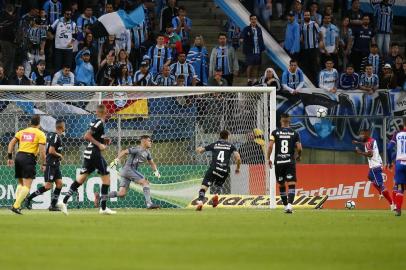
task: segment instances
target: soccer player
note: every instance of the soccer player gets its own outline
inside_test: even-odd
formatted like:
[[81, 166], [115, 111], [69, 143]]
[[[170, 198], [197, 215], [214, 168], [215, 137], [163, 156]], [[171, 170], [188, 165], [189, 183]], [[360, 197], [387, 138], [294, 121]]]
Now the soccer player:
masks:
[[394, 210], [395, 206], [393, 202], [389, 192], [385, 187], [383, 182], [382, 169], [382, 161], [376, 140], [372, 138], [368, 129], [363, 129], [360, 133], [361, 142], [357, 141], [353, 141], [354, 144], [361, 144], [365, 146], [365, 151], [360, 150], [357, 146], [355, 153], [359, 155], [364, 156], [368, 158], [369, 169], [368, 178], [372, 183], [375, 188], [379, 193], [381, 197], [381, 194], [387, 200], [392, 210]]
[[[120, 171], [120, 188], [118, 192], [112, 191], [108, 194], [109, 198], [114, 198], [118, 197], [122, 198], [126, 196], [128, 190], [131, 182], [137, 183], [143, 187], [143, 191], [147, 207], [147, 209], [156, 209], [161, 208], [157, 205], [153, 204], [151, 199], [149, 181], [145, 177], [145, 176], [138, 171], [139, 165], [146, 162], [150, 165], [156, 177], [160, 178], [160, 174], [155, 163], [152, 158], [151, 154], [149, 150], [152, 146], [152, 141], [149, 135], [144, 135], [140, 137], [141, 142], [139, 146], [129, 148], [121, 151], [116, 159], [114, 160], [112, 165], [118, 166], [122, 157], [129, 155], [126, 162], [124, 166]], [[96, 196], [95, 201], [95, 205], [98, 205], [98, 196]]]
[[107, 147], [111, 143], [110, 139], [104, 137], [105, 133], [104, 127], [104, 123], [106, 119], [107, 111], [105, 105], [99, 104], [96, 109], [96, 114], [97, 118], [92, 121], [89, 126], [89, 130], [85, 133], [84, 138], [88, 143], [83, 155], [84, 159], [80, 175], [72, 184], [68, 192], [62, 201], [57, 203], [57, 207], [66, 215], [68, 215], [67, 206], [68, 200], [87, 179], [90, 174], [96, 170], [101, 176], [102, 183], [101, 190], [101, 197], [100, 201], [101, 207], [99, 212], [100, 214], [109, 215], [116, 214], [116, 211], [107, 208], [108, 193], [110, 185], [110, 177], [107, 165], [102, 153]]
[[27, 209], [32, 210], [32, 199], [46, 192], [51, 189], [55, 182], [55, 189], [52, 194], [52, 198], [50, 208], [49, 206], [49, 211], [61, 211], [56, 206], [62, 187], [62, 176], [60, 168], [60, 162], [63, 158], [62, 151], [62, 141], [60, 136], [65, 133], [65, 122], [62, 120], [56, 120], [56, 132], [51, 132], [47, 134], [46, 155], [46, 166], [44, 174], [45, 185], [41, 187], [27, 197], [25, 201], [25, 205]]
[[[287, 113], [282, 113], [280, 122], [282, 126], [272, 132], [268, 149], [267, 156], [269, 161], [269, 165], [272, 169], [273, 163], [275, 164], [275, 173], [276, 179], [279, 185], [280, 196], [284, 206], [285, 213], [289, 214], [293, 214], [292, 206], [295, 196], [295, 187], [297, 179], [296, 176], [296, 162], [301, 160], [302, 147], [299, 134], [290, 127], [290, 117]], [[275, 155], [274, 162], [272, 162], [271, 157], [274, 147], [275, 149]], [[286, 182], [288, 186], [288, 194], [286, 194]]]
[[[25, 129], [18, 131], [15, 136], [10, 142], [8, 146], [8, 159], [7, 164], [11, 167], [15, 163], [15, 176], [18, 180], [18, 183], [16, 191], [16, 199], [13, 205], [10, 209], [13, 212], [17, 214], [21, 214], [21, 204], [30, 191], [32, 180], [35, 179], [36, 173], [36, 157], [39, 153], [42, 162], [45, 162], [45, 150], [46, 136], [40, 129], [40, 115], [34, 115], [30, 122], [31, 126]], [[14, 146], [18, 143], [18, 149], [14, 163], [13, 160]], [[43, 164], [41, 167], [42, 171], [46, 170]]]
[[[401, 210], [403, 202], [404, 194], [403, 194], [406, 187], [406, 128], [395, 133], [392, 139], [388, 145], [388, 152], [389, 154], [395, 147], [396, 151], [395, 180], [395, 186], [394, 190], [396, 190], [396, 194], [393, 199], [396, 206], [396, 216], [401, 216]], [[388, 156], [388, 163], [392, 165], [392, 156], [390, 153]], [[406, 124], [406, 118], [404, 118], [403, 121], [404, 127]]]
[[[211, 144], [204, 147], [198, 147], [196, 150], [197, 153], [201, 154], [207, 151], [212, 152], [212, 158], [209, 169], [207, 170], [202, 183], [197, 203], [196, 211], [201, 211], [203, 207], [203, 202], [205, 199], [205, 194], [209, 187], [213, 185], [217, 187], [222, 187], [222, 186], [229, 175], [230, 169], [230, 160], [233, 153], [236, 163], [236, 168], [235, 173], [240, 173], [241, 158], [235, 146], [228, 141], [230, 135], [230, 131], [224, 130], [220, 132], [220, 139], [214, 143]], [[213, 207], [216, 207], [218, 204], [218, 196], [216, 193], [212, 200]]]

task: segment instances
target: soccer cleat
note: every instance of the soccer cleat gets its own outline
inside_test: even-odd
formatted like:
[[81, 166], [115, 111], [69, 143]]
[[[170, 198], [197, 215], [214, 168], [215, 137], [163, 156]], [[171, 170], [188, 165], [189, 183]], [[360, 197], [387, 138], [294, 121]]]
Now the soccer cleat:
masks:
[[212, 199], [212, 204], [213, 208], [217, 207], [219, 202], [219, 199], [217, 194], [215, 194]]
[[148, 208], [146, 209], [151, 210], [156, 209], [160, 209], [160, 206], [155, 204], [152, 204], [146, 207]]
[[100, 196], [101, 195], [97, 192], [95, 192], [94, 195], [94, 206], [95, 208], [99, 208]]
[[397, 209], [395, 204], [391, 204], [390, 207], [391, 212], [392, 211], [396, 211], [396, 209]]
[[63, 213], [66, 215], [68, 215], [67, 205], [64, 203], [62, 202], [64, 201], [61, 201], [57, 203], [56, 207], [58, 207], [62, 212]]
[[53, 206], [51, 206], [47, 209], [50, 211], [61, 211], [61, 209], [57, 208], [59, 207]]
[[203, 207], [203, 202], [199, 200], [198, 202], [197, 200], [197, 204], [196, 211], [201, 211]]
[[105, 211], [104, 209], [103, 211], [100, 207], [99, 214], [106, 215], [113, 215], [117, 213], [116, 211], [112, 210], [111, 209], [106, 207]]
[[21, 209], [17, 208], [14, 208], [13, 206], [9, 209], [16, 214], [22, 215]]
[[396, 211], [395, 216], [401, 216], [401, 210], [397, 210], [396, 208]]
[[31, 210], [32, 210], [32, 201], [27, 198], [26, 198], [24, 202], [24, 204], [26, 208], [26, 209]]
[[294, 213], [293, 212], [292, 206], [293, 205], [289, 204], [285, 206], [285, 211], [284, 209], [285, 213], [290, 214]]

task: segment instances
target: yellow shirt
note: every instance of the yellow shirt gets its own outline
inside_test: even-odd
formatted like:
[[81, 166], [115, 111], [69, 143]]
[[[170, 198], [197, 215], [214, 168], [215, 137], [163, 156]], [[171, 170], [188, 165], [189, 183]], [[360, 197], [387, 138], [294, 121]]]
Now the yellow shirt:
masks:
[[15, 138], [17, 138], [19, 142], [18, 152], [32, 153], [32, 154], [36, 155], [39, 151], [39, 144], [46, 144], [46, 137], [44, 133], [40, 129], [32, 127], [30, 127], [25, 129], [21, 130], [16, 133]]

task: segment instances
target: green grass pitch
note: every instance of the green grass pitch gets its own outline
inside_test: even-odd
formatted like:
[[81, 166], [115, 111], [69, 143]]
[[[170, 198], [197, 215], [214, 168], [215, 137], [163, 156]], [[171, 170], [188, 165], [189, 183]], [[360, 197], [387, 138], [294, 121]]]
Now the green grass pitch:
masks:
[[405, 269], [406, 263], [404, 257], [406, 250], [406, 215], [399, 217], [388, 211], [366, 211], [298, 210], [292, 215], [286, 215], [279, 210], [215, 209], [205, 209], [201, 212], [186, 209], [152, 211], [119, 209], [117, 216], [99, 216], [95, 210], [72, 210], [69, 216], [45, 211], [24, 211], [24, 216], [17, 216], [6, 210], [0, 210], [0, 270], [27, 270], [85, 270], [116, 269], [187, 270], [214, 269], [228, 270], [247, 269], [251, 270], [264, 269], [358, 269]]

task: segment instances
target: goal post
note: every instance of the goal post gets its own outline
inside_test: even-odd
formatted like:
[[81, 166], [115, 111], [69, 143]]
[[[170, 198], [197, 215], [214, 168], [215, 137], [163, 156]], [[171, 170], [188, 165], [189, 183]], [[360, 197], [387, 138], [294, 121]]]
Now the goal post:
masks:
[[[200, 155], [195, 152], [196, 148], [216, 141], [221, 130], [226, 129], [231, 132], [230, 140], [238, 149], [242, 158], [241, 174], [234, 174], [235, 165], [232, 160], [230, 177], [221, 189], [213, 188], [208, 193], [208, 204], [213, 193], [221, 194], [220, 205], [226, 207], [276, 207], [276, 184], [273, 171], [269, 168], [266, 156], [270, 133], [276, 126], [276, 89], [272, 87], [141, 87], [82, 86], [0, 86], [0, 131], [2, 146], [0, 151], [3, 157], [7, 156], [7, 144], [17, 131], [27, 126], [31, 115], [41, 114], [41, 128], [46, 132], [53, 132], [57, 118], [65, 121], [67, 130], [63, 138], [63, 160], [61, 166], [64, 184], [62, 195], [66, 193], [71, 183], [76, 179], [82, 165], [82, 153], [86, 145], [83, 136], [91, 120], [95, 118], [94, 112], [99, 103], [105, 104], [108, 112], [108, 118], [105, 125], [106, 136], [112, 139], [112, 143], [103, 154], [108, 162], [112, 161], [120, 150], [136, 145], [139, 137], [144, 134], [152, 136], [153, 141], [151, 152], [154, 159], [163, 177], [157, 179], [148, 166], [141, 166], [140, 170], [151, 183], [151, 194], [154, 201], [162, 207], [191, 207], [194, 202], [210, 158], [209, 154]], [[11, 204], [15, 196], [16, 183], [13, 168], [7, 168], [5, 158], [0, 162], [0, 207], [5, 207]], [[95, 174], [81, 187], [70, 205], [74, 207], [87, 208], [93, 207], [94, 193], [99, 190], [101, 179]], [[110, 203], [111, 207], [145, 207], [141, 186], [131, 184], [129, 194], [123, 199], [112, 199]], [[51, 196], [49, 191], [35, 198], [33, 202], [34, 209], [43, 209], [49, 206]], [[119, 170], [111, 169], [111, 190], [119, 190]], [[33, 183], [31, 193], [44, 182], [43, 175], [39, 172]]]

